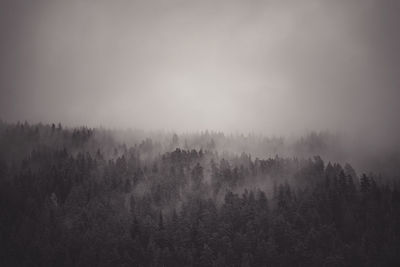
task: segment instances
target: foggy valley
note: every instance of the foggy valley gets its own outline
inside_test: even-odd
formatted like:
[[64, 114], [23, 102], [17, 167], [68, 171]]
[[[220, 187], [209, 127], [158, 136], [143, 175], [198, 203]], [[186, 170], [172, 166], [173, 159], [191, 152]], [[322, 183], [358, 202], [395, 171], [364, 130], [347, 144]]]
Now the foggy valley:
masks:
[[230, 0], [114, 0], [1, 0], [0, 9], [0, 266], [241, 266], [400, 266], [400, 52], [400, 0], [302, 1], [252, 0], [246, 1]]

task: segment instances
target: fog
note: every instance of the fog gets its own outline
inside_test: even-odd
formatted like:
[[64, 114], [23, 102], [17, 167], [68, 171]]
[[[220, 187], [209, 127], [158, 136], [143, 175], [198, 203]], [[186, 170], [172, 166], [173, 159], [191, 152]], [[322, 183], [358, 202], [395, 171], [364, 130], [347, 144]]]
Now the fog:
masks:
[[400, 95], [399, 90], [400, 65], [399, 2], [394, 0], [336, 1], [126, 1], [92, 1], [86, 0], [52, 1], [2, 0], [0, 6], [0, 118], [7, 121], [58, 122], [71, 126], [82, 125], [185, 132], [204, 130], [247, 133], [252, 132], [273, 135], [285, 135], [324, 130], [354, 134], [389, 144], [397, 141], [400, 131], [398, 120]]

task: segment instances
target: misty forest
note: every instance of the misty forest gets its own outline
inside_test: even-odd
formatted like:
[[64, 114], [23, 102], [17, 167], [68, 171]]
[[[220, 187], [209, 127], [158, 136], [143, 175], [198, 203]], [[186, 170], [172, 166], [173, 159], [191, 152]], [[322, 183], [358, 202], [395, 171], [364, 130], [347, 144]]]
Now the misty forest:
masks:
[[400, 267], [400, 0], [13, 0], [0, 0], [0, 267], [115, 267], [338, 267]]
[[[0, 123], [0, 234], [1, 246], [0, 257], [2, 266], [397, 266], [400, 262], [400, 188], [397, 180], [379, 175], [359, 173], [348, 163], [325, 162], [320, 156], [305, 157], [306, 153], [327, 152], [336, 138], [326, 133], [312, 133], [288, 144], [285, 139], [203, 132], [195, 134], [148, 133], [152, 138], [142, 138], [144, 132], [131, 130], [122, 133], [105, 129], [77, 128], [65, 128], [61, 125], [25, 124]], [[232, 143], [247, 151], [264, 149], [278, 153], [290, 150], [293, 156], [253, 157], [251, 153], [235, 153]]]

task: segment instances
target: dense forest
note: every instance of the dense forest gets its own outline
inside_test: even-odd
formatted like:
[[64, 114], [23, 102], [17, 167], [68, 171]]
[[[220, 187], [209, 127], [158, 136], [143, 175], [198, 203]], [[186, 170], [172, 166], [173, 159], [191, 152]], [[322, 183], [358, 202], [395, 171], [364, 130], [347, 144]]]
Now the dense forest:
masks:
[[311, 133], [288, 146], [282, 138], [226, 136], [221, 133], [182, 134], [130, 132], [114, 132], [106, 129], [66, 128], [59, 124], [49, 124], [8, 123], [0, 122], [0, 266], [400, 266], [400, 186], [397, 179], [353, 168], [349, 163], [333, 163], [324, 151], [334, 148], [335, 135]]

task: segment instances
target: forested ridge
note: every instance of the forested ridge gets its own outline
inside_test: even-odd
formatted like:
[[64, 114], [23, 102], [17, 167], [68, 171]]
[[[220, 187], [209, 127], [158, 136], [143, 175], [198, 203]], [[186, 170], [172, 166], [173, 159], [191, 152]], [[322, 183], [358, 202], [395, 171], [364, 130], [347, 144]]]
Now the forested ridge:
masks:
[[[350, 164], [342, 164], [325, 161], [319, 156], [307, 157], [288, 156], [254, 157], [249, 153], [226, 153], [216, 148], [218, 144], [208, 133], [201, 137], [185, 140], [175, 134], [160, 138], [156, 141], [150, 138], [140, 138], [126, 145], [106, 129], [76, 128], [65, 128], [60, 124], [54, 125], [19, 123], [15, 124], [0, 122], [0, 266], [400, 266], [400, 189], [397, 179], [387, 179], [378, 174], [357, 173]], [[270, 139], [271, 148], [282, 141], [278, 139]], [[225, 138], [218, 134], [214, 138]], [[317, 148], [324, 145], [317, 143]]]

